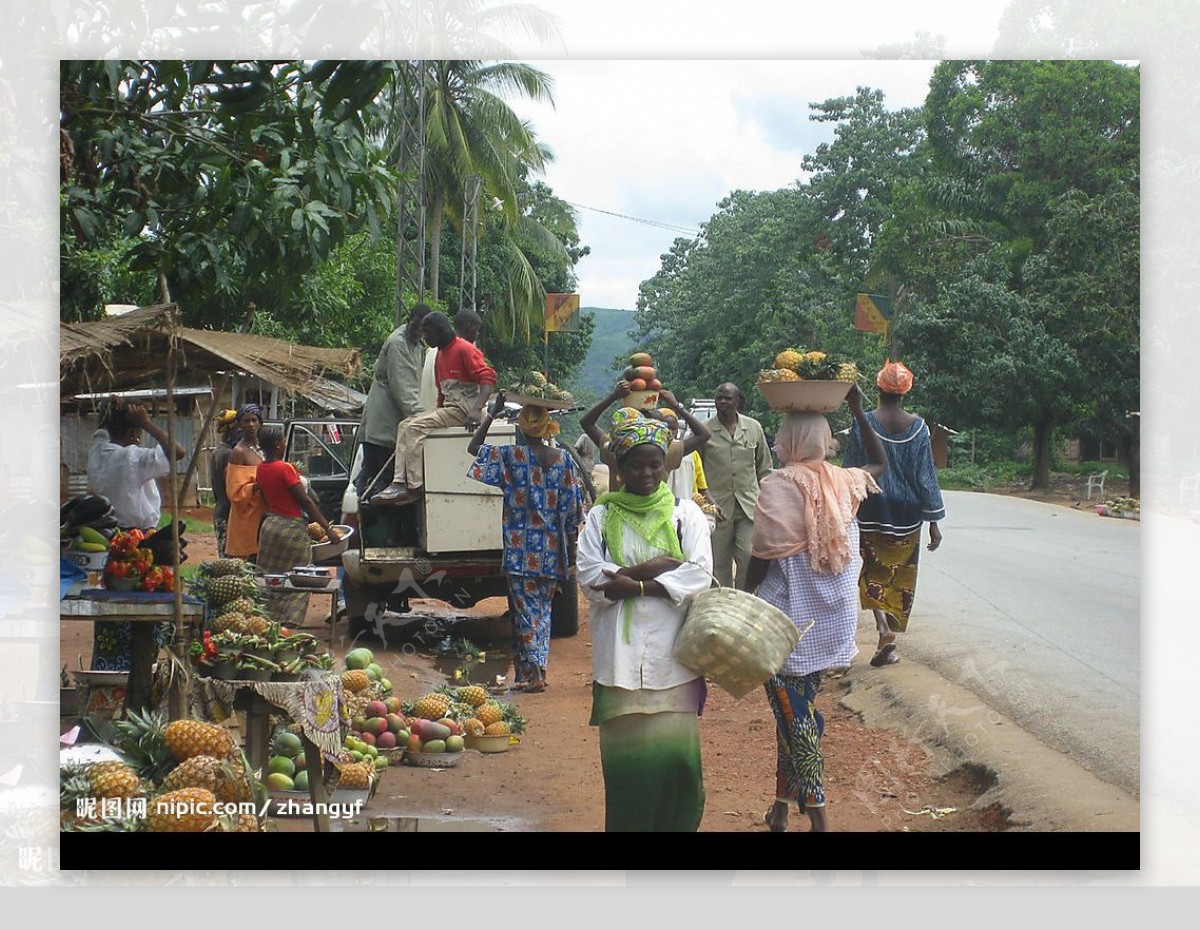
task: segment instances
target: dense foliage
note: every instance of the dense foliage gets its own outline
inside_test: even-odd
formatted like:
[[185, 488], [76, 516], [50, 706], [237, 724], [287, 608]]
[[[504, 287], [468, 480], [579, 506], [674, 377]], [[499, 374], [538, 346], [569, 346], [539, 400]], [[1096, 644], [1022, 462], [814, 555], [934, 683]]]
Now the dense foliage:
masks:
[[[681, 394], [709, 395], [721, 381], [731, 380], [748, 390], [751, 414], [773, 418], [752, 383], [780, 348], [819, 349], [853, 357], [867, 374], [889, 355], [905, 359], [918, 374], [912, 401], [926, 415], [962, 430], [985, 428], [1012, 436], [1029, 427], [1034, 435], [1033, 485], [1047, 486], [1054, 429], [1090, 430], [1123, 443], [1131, 458], [1131, 481], [1137, 486], [1137, 428], [1139, 345], [1139, 71], [1107, 61], [947, 62], [937, 67], [923, 108], [890, 112], [876, 90], [814, 104], [812, 119], [835, 123], [835, 140], [802, 159], [807, 179], [783, 190], [731, 193], [695, 240], [678, 240], [639, 293], [638, 338]], [[860, 290], [890, 297], [894, 313], [888, 341], [853, 331], [853, 300]]]

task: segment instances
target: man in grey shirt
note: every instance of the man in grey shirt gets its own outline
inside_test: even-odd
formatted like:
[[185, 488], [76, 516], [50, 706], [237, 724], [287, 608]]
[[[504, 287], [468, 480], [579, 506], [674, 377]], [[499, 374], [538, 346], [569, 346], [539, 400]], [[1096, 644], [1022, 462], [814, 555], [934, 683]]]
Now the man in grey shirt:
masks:
[[[383, 345], [375, 365], [373, 379], [365, 405], [361, 428], [363, 435], [363, 461], [356, 485], [360, 499], [368, 495], [369, 488], [386, 486], [393, 478], [394, 460], [389, 464], [388, 460], [393, 457], [398, 424], [421, 411], [419, 399], [426, 347], [421, 337], [421, 323], [431, 308], [419, 302], [410, 311], [406, 324], [393, 330]], [[380, 482], [371, 481], [382, 470]]]

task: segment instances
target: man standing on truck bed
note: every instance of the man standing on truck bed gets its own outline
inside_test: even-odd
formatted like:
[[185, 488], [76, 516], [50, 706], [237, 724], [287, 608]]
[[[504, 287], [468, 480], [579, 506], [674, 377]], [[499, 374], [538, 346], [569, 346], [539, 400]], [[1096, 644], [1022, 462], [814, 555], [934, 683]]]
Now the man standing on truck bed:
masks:
[[418, 302], [410, 311], [405, 325], [396, 327], [383, 344], [375, 365], [373, 378], [365, 405], [361, 427], [363, 434], [363, 462], [355, 485], [360, 499], [369, 496], [367, 492], [375, 486], [373, 479], [381, 472], [379, 484], [391, 483], [395, 465], [386, 465], [393, 456], [398, 423], [422, 411], [419, 402], [422, 370], [426, 348], [421, 337], [421, 324], [431, 309], [426, 305]]
[[438, 408], [401, 421], [397, 430], [394, 480], [390, 485], [370, 500], [371, 504], [409, 504], [417, 499], [424, 486], [423, 454], [425, 438], [435, 428], [461, 425], [472, 432], [481, 421], [484, 408], [496, 382], [496, 373], [475, 345], [456, 334], [448, 316], [437, 311], [428, 314], [421, 324], [425, 340], [437, 348], [435, 375], [438, 387]]

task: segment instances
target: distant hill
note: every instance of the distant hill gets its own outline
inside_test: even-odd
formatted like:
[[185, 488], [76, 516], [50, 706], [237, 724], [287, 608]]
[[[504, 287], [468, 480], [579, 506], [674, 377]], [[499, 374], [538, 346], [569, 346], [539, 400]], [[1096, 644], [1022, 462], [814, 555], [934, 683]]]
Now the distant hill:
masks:
[[602, 397], [611, 389], [619, 373], [610, 367], [615, 357], [630, 355], [635, 347], [631, 331], [634, 327], [635, 315], [632, 311], [607, 308], [583, 307], [580, 311], [590, 313], [595, 317], [595, 328], [590, 349], [583, 366], [574, 383], [575, 387], [595, 398]]

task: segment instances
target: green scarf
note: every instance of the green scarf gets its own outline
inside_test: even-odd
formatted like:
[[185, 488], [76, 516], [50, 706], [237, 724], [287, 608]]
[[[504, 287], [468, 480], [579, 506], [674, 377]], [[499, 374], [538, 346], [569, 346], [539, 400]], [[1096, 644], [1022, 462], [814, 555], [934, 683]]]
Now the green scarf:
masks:
[[[606, 506], [603, 535], [612, 560], [623, 567], [630, 567], [623, 549], [623, 526], [627, 525], [650, 546], [665, 550], [675, 558], [683, 561], [684, 557], [674, 523], [675, 496], [666, 483], [660, 483], [654, 493], [640, 496], [624, 490], [606, 493], [595, 502]], [[632, 618], [633, 598], [625, 600], [623, 615], [623, 641], [629, 644]]]

